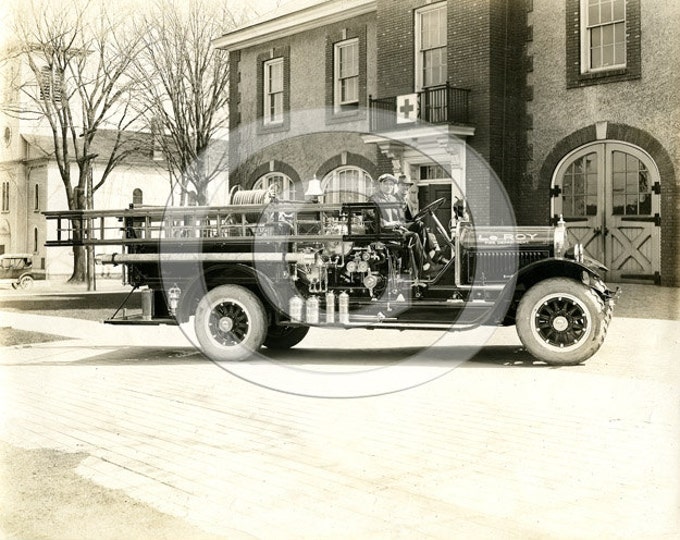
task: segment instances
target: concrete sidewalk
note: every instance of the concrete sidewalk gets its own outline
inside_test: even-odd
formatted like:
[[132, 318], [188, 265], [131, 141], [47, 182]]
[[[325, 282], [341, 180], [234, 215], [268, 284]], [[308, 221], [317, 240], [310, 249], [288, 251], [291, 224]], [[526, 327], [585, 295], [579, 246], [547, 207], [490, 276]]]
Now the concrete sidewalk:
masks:
[[[198, 356], [175, 327], [156, 328], [157, 334], [70, 320], [14, 313], [0, 315], [0, 323], [62, 334], [67, 341], [0, 349], [0, 388], [3, 398], [1, 440], [21, 448], [47, 448], [88, 454], [76, 469], [80, 475], [203, 529], [230, 538], [674, 538], [678, 537], [679, 410], [680, 375], [675, 357], [680, 341], [680, 322], [615, 318], [603, 349], [584, 366], [556, 369], [536, 366], [510, 367], [519, 344], [511, 331], [500, 331], [480, 357], [426, 384], [405, 391], [370, 398], [337, 400], [305, 397], [270, 390], [243, 380]], [[395, 355], [406, 345], [373, 333], [312, 333], [289, 358], [360, 347], [368, 361], [386, 347], [394, 347]], [[315, 364], [290, 364], [290, 370], [349, 370], [348, 364], [324, 366], [322, 357]]]

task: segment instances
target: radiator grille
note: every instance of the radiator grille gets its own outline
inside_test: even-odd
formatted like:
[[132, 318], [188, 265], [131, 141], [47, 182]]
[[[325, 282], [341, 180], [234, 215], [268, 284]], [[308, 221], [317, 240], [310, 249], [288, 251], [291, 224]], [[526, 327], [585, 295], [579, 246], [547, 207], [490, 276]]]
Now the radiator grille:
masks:
[[543, 250], [490, 250], [478, 251], [474, 250], [468, 251], [465, 260], [466, 270], [465, 274], [468, 284], [472, 282], [475, 276], [479, 279], [484, 279], [486, 283], [504, 282], [521, 268], [526, 266], [536, 261], [550, 257], [550, 249]]

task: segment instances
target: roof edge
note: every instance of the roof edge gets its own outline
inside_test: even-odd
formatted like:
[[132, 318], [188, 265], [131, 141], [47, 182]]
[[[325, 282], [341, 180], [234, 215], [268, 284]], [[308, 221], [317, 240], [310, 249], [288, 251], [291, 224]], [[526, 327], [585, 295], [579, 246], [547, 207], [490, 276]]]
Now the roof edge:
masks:
[[213, 47], [229, 51], [242, 49], [312, 29], [376, 11], [376, 0], [353, 0], [348, 7], [348, 0], [332, 0], [320, 4], [311, 6], [237, 29], [213, 40], [212, 43]]

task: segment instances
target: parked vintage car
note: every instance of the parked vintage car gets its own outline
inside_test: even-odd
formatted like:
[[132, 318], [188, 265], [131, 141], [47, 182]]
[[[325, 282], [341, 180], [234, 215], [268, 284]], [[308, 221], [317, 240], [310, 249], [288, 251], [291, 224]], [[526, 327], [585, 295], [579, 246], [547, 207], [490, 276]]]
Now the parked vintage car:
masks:
[[30, 253], [7, 253], [0, 255], [0, 283], [7, 283], [11, 284], [12, 288], [29, 289], [32, 287], [35, 280], [42, 280], [46, 278], [44, 272], [34, 270], [32, 261], [33, 257]]

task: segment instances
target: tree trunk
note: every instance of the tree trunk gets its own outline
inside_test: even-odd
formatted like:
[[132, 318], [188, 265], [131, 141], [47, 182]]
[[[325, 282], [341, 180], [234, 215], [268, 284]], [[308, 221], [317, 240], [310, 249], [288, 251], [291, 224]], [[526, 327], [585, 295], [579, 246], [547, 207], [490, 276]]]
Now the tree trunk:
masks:
[[[67, 282], [81, 283], [85, 282], [86, 278], [87, 263], [85, 247], [81, 245], [73, 245], [73, 273]], [[83, 220], [73, 219], [71, 223], [73, 232], [73, 240], [76, 242], [80, 242], [84, 239]]]
[[74, 257], [73, 272], [72, 276], [69, 278], [68, 282], [76, 283], [80, 283], [85, 282], [86, 276], [86, 252], [84, 246], [73, 246], [73, 253]]

